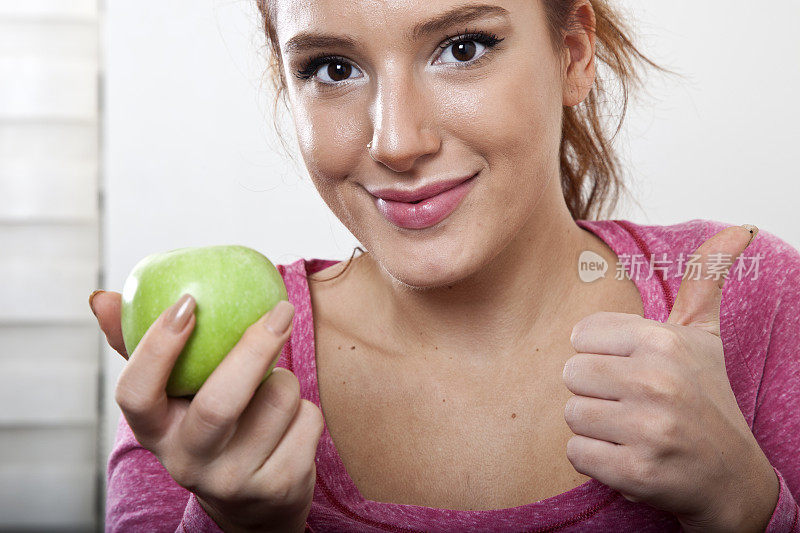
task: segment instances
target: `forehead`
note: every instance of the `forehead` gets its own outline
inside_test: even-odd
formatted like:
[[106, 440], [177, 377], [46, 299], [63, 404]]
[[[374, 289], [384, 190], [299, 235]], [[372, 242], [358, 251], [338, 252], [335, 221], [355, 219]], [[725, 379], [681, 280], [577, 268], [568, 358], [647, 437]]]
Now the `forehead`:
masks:
[[281, 50], [286, 54], [302, 52], [307, 49], [332, 45], [355, 46], [359, 35], [399, 35], [404, 42], [412, 42], [425, 36], [454, 26], [465, 25], [478, 20], [510, 18], [520, 1], [500, 1], [426, 0], [273, 0], [274, 25]]

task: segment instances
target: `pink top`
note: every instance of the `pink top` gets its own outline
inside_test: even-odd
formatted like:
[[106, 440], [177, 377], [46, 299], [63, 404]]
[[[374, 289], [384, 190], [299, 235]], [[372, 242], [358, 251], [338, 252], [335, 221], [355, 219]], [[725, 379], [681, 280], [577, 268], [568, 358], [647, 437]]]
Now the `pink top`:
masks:
[[[780, 487], [778, 500], [767, 529], [768, 533], [800, 532], [799, 509], [795, 496], [800, 494], [800, 348], [800, 253], [779, 238], [762, 230], [731, 270], [722, 295], [721, 332], [728, 375], [739, 406], [756, 439], [776, 471]], [[450, 510], [366, 500], [348, 476], [326, 425], [317, 449], [317, 481], [306, 531], [409, 532], [436, 531], [681, 531], [676, 517], [646, 504], [630, 502], [614, 490], [594, 479], [561, 494], [514, 508], [491, 510]], [[121, 416], [115, 444], [108, 461], [106, 531], [220, 531], [191, 494], [175, 482], [155, 457], [136, 441], [125, 419]], [[645, 318], [666, 322], [680, 283], [678, 254], [691, 255], [703, 241], [730, 224], [697, 219], [669, 226], [639, 225], [624, 220], [576, 221], [578, 225], [597, 235], [615, 251], [621, 262], [642, 265], [640, 274], [626, 264], [626, 269], [641, 293]], [[296, 310], [291, 338], [283, 348], [278, 365], [293, 371], [299, 379], [302, 397], [320, 405], [316, 371], [311, 304], [306, 276], [338, 262], [319, 259], [300, 259], [290, 264], [277, 265]], [[652, 254], [654, 266], [667, 265], [666, 271], [648, 266]], [[736, 265], [744, 267], [737, 278]]]

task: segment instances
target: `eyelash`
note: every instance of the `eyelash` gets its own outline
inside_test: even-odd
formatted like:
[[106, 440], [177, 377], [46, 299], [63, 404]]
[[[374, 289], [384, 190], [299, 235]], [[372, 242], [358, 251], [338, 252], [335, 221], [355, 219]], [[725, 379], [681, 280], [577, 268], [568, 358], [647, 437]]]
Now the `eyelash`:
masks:
[[[496, 45], [503, 41], [505, 38], [498, 38], [494, 33], [486, 33], [478, 30], [472, 31], [465, 30], [464, 33], [447, 36], [439, 48], [445, 51], [450, 45], [474, 41], [486, 46], [488, 51], [476, 60], [467, 62], [461, 62], [460, 65], [469, 66], [476, 64], [486, 57]], [[295, 76], [300, 79], [307, 80], [314, 76], [321, 66], [336, 61], [340, 63], [350, 63], [347, 60], [340, 56], [321, 54], [307, 61], [301, 68], [296, 71]], [[326, 82], [325, 85], [334, 85]], [[338, 82], [336, 86], [344, 82]]]

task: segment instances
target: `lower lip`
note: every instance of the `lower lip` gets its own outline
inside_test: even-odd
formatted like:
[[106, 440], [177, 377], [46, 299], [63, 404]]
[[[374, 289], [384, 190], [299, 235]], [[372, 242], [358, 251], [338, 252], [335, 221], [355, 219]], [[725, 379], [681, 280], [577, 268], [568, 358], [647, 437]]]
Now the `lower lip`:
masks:
[[378, 209], [387, 220], [399, 227], [410, 229], [424, 229], [435, 225], [449, 216], [456, 208], [472, 187], [476, 179], [477, 174], [453, 188], [415, 204], [403, 202], [399, 202], [375, 198], [375, 203]]

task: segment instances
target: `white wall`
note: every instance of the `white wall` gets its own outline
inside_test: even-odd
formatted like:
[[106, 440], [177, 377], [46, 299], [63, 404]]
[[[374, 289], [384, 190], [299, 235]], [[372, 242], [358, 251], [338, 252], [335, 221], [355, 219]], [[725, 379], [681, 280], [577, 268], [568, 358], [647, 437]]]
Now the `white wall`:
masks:
[[[260, 250], [277, 264], [303, 257], [347, 258], [357, 242], [322, 203], [303, 169], [291, 168], [276, 151], [262, 73], [264, 66], [256, 14], [250, 1], [188, 0], [169, 2], [150, 0], [107, 0], [105, 114], [105, 287], [119, 291], [131, 267], [146, 254], [186, 246], [239, 242]], [[668, 224], [695, 218], [708, 218], [734, 223], [753, 223], [800, 247], [800, 227], [795, 210], [798, 174], [794, 159], [800, 108], [796, 94], [800, 84], [800, 45], [785, 21], [800, 21], [800, 4], [794, 0], [776, 0], [768, 6], [743, 0], [724, 2], [640, 2], [629, 0], [623, 2], [635, 16], [642, 50], [663, 65], [679, 70], [691, 79], [653, 78], [650, 99], [632, 103], [618, 147], [624, 152], [634, 181], [630, 184], [645, 211], [627, 206], [616, 215], [639, 223]], [[109, 448], [118, 415], [112, 392], [123, 361], [108, 349], [106, 373], [106, 454]], [[302, 218], [305, 223], [286, 234], [283, 230]]]
[[635, 17], [643, 51], [660, 64], [689, 77], [685, 82], [678, 78], [652, 78], [651, 98], [633, 107], [622, 148], [630, 156], [631, 174], [640, 190], [636, 197], [648, 212], [632, 219], [664, 224], [695, 218], [708, 218], [733, 223], [752, 223], [783, 238], [796, 247], [800, 247], [800, 222], [795, 199], [800, 191], [800, 172], [796, 161], [800, 113], [797, 93], [800, 88], [800, 37], [784, 28], [786, 21], [799, 20], [800, 3], [795, 0], [777, 0], [766, 5], [744, 0], [721, 2], [644, 2], [628, 0], [622, 2]]
[[86, 297], [97, 284], [100, 274], [100, 222], [98, 206], [98, 86], [98, 8], [96, 0], [0, 0], [0, 530], [89, 530], [99, 525], [97, 518], [98, 476], [101, 459], [98, 452], [100, 341], [95, 320], [86, 304]]

